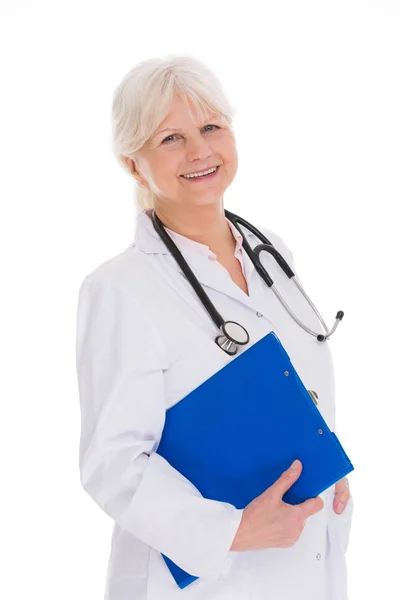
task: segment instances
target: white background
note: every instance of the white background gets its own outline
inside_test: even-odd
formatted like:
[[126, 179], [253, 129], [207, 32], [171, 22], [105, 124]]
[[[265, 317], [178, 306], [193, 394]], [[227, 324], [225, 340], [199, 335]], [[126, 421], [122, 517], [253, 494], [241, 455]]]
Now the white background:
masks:
[[146, 8], [134, 1], [11, 2], [2, 0], [0, 12], [1, 90], [1, 161], [0, 196], [2, 385], [0, 542], [4, 552], [1, 566], [0, 597], [9, 600], [100, 600], [103, 596], [112, 524], [80, 486], [78, 468], [80, 421], [75, 365], [75, 313], [79, 283], [88, 272], [132, 243], [134, 228], [133, 180], [120, 169], [111, 153], [110, 99], [122, 76], [141, 59], [183, 52], [203, 60], [218, 75], [235, 109], [239, 164], [237, 177], [225, 194], [225, 207], [280, 234], [294, 253], [296, 267], [308, 293], [330, 325], [340, 308], [346, 315], [330, 342], [336, 369], [338, 434], [356, 469], [349, 476], [355, 507], [348, 556], [349, 600], [399, 599], [398, 436], [399, 424], [398, 341], [399, 337], [398, 236], [400, 105], [400, 11], [398, 2], [382, 0], [293, 2], [282, 0], [274, 2], [149, 2]]

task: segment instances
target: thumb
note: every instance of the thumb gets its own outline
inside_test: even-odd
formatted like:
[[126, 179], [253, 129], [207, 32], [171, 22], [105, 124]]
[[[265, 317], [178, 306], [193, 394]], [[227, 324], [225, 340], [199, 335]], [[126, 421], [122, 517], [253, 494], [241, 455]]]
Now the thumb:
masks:
[[297, 506], [303, 511], [303, 515], [304, 519], [309, 517], [320, 511], [324, 508], [324, 503], [323, 499], [319, 496], [315, 497], [311, 497], [304, 502]]
[[299, 477], [302, 471], [302, 464], [300, 460], [295, 460], [289, 468], [285, 471], [282, 474], [276, 481], [273, 485], [274, 491], [278, 492], [280, 499], [285, 494], [288, 489], [292, 486]]

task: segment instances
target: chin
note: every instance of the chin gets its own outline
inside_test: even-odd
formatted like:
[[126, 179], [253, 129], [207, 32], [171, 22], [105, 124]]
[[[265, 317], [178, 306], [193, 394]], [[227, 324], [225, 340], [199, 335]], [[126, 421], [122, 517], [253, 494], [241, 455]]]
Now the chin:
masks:
[[204, 206], [220, 206], [223, 201], [223, 199], [222, 195], [217, 195], [219, 196], [212, 196], [199, 197], [191, 199], [190, 199], [188, 203], [192, 205], [197, 207]]

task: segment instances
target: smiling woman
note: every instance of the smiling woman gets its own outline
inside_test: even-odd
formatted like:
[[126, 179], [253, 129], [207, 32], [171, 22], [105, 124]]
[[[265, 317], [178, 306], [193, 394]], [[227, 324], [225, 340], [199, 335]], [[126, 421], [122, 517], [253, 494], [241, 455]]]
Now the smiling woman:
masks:
[[[173, 202], [182, 207], [191, 208], [195, 205], [214, 204], [223, 199], [223, 193], [233, 180], [239, 167], [232, 121], [234, 112], [222, 89], [221, 84], [212, 72], [199, 61], [192, 58], [176, 56], [168, 59], [151, 59], [140, 63], [124, 77], [114, 94], [112, 107], [114, 152], [119, 162], [137, 181], [136, 200], [138, 209], [153, 208], [157, 204], [161, 215], [164, 204]], [[142, 94], [136, 93], [139, 85]]]
[[[83, 487], [115, 524], [107, 577], [106, 600], [181, 600], [184, 596], [193, 600], [240, 600], [262, 598], [273, 600], [346, 600], [346, 553], [351, 521], [351, 511], [333, 514], [333, 502], [347, 504], [350, 494], [346, 486], [338, 482], [320, 496], [292, 506], [282, 501], [283, 494], [301, 475], [301, 467], [285, 471], [278, 449], [270, 462], [279, 461], [282, 476], [245, 507], [207, 496], [157, 451], [165, 429], [166, 412], [233, 359], [232, 352], [222, 352], [218, 340], [225, 331], [203, 310], [206, 296], [210, 305], [246, 329], [248, 347], [275, 330], [307, 388], [318, 391], [319, 409], [331, 430], [335, 430], [334, 376], [328, 344], [317, 344], [274, 298], [247, 251], [261, 241], [250, 231], [244, 235], [226, 216], [223, 195], [237, 173], [238, 157], [232, 123], [233, 111], [215, 75], [200, 62], [187, 56], [145, 60], [127, 73], [114, 93], [112, 108], [113, 146], [118, 162], [135, 181], [138, 209], [134, 241], [122, 252], [97, 266], [82, 282], [78, 301], [76, 352], [81, 411], [80, 476]], [[321, 325], [295, 284], [265, 255], [267, 271], [296, 315], [314, 332]], [[183, 592], [172, 577], [163, 556], [199, 579]], [[296, 275], [291, 251], [273, 230], [258, 227], [272, 244]], [[236, 394], [244, 412], [251, 404], [247, 395]], [[196, 293], [188, 281], [189, 267], [197, 282]], [[260, 417], [254, 410], [249, 415], [253, 423]], [[155, 214], [164, 228], [154, 228]], [[248, 351], [240, 339], [238, 353]], [[246, 456], [246, 443], [236, 436]], [[207, 473], [207, 462], [197, 464]], [[266, 396], [260, 380], [260, 395]]]
[[[196, 116], [193, 101], [176, 93], [173, 97], [170, 109], [157, 132], [151, 136], [133, 158], [124, 157], [139, 185], [145, 188], [152, 196], [152, 206], [157, 205], [158, 212], [165, 217], [165, 208], [174, 206], [181, 211], [187, 211], [202, 207], [206, 204], [217, 206], [221, 205], [224, 192], [236, 175], [238, 165], [235, 138], [223, 115], [215, 113], [200, 121]], [[172, 132], [165, 137], [167, 131]]]

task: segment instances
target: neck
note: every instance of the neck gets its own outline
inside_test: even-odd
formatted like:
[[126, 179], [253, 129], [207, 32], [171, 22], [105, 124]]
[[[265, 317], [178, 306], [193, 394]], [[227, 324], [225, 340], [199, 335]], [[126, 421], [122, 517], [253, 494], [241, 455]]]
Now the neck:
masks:
[[179, 210], [166, 208], [165, 206], [155, 205], [155, 211], [157, 215], [166, 227], [179, 234], [202, 244], [207, 245], [218, 257], [233, 255], [236, 243], [225, 216], [223, 204], [195, 207], [191, 206], [187, 208], [179, 207]]

